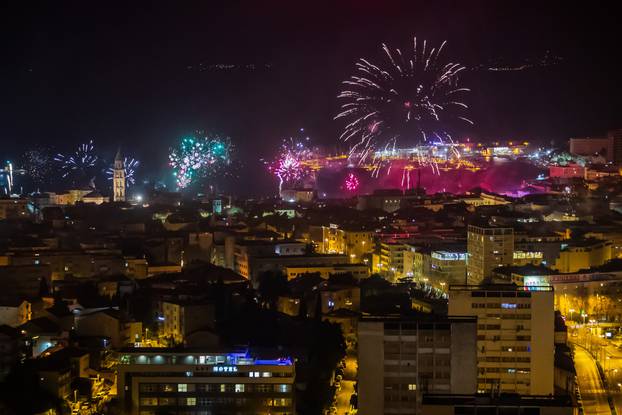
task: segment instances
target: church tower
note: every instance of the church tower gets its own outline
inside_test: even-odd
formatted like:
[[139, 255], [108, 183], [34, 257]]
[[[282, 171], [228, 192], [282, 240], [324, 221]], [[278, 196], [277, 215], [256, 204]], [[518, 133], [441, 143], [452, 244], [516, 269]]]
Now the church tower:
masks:
[[126, 193], [126, 180], [124, 160], [119, 149], [116, 155], [114, 162], [113, 187], [113, 199], [115, 202], [124, 201], [126, 200], [125, 191]]

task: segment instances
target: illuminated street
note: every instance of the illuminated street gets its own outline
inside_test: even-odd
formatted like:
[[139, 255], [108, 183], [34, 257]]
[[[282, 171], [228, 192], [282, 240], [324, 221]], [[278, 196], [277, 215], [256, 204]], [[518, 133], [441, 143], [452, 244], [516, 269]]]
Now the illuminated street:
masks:
[[599, 414], [609, 414], [611, 413], [604, 388], [598, 374], [596, 363], [588, 353], [587, 351], [580, 347], [576, 347], [575, 352], [575, 362], [578, 380], [584, 411], [586, 415]]
[[351, 409], [350, 401], [351, 397], [354, 392], [354, 386], [356, 382], [356, 356], [351, 350], [345, 358], [345, 365], [343, 378], [340, 383], [340, 387], [336, 394], [336, 400], [337, 414], [341, 415], [354, 413]]
[[[574, 333], [572, 338], [574, 342], [584, 346], [588, 350], [598, 359], [604, 371], [608, 381], [610, 394], [614, 404], [617, 414], [622, 410], [622, 393], [620, 385], [622, 385], [622, 352], [619, 345], [613, 341], [600, 337], [599, 332], [599, 328], [597, 325], [587, 326], [575, 327], [573, 333]], [[577, 366], [577, 372], [580, 367]]]

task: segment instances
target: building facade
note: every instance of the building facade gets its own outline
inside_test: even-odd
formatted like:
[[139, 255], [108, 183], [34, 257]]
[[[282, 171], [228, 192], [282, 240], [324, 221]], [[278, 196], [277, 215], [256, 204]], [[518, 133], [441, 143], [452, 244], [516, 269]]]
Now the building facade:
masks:
[[562, 273], [572, 273], [599, 266], [604, 264], [613, 258], [612, 253], [613, 242], [594, 239], [590, 239], [585, 241], [571, 242], [567, 244], [563, 244], [553, 268]]
[[381, 318], [365, 317], [358, 322], [358, 414], [363, 415], [390, 414], [420, 414], [421, 396], [426, 393], [474, 393], [476, 389], [477, 368], [476, 357], [476, 320], [472, 318], [443, 318], [419, 320], [414, 318]]
[[467, 280], [469, 284], [478, 284], [491, 275], [492, 270], [498, 267], [506, 265], [512, 265], [513, 261], [514, 241], [514, 233], [512, 228], [508, 228], [485, 226], [479, 226], [469, 225], [467, 235], [467, 248], [468, 252], [467, 267]]
[[164, 337], [168, 339], [175, 344], [180, 344], [184, 342], [186, 335], [196, 330], [208, 327], [213, 328], [215, 321], [215, 313], [213, 304], [208, 304], [194, 303], [190, 301], [172, 300], [162, 301], [162, 316], [159, 318], [162, 323], [160, 333]]
[[276, 358], [265, 358], [252, 355], [248, 350], [230, 352], [182, 349], [149, 348], [145, 349], [126, 349], [121, 351], [118, 368], [118, 394], [120, 402], [133, 414], [152, 415], [166, 411], [188, 414], [249, 414], [266, 413], [283, 415], [295, 413], [294, 390], [295, 369], [292, 360], [286, 357]]
[[374, 232], [363, 229], [346, 229], [334, 224], [327, 226], [310, 226], [309, 233], [309, 238], [316, 248], [318, 253], [327, 254], [343, 254], [347, 255], [352, 263], [362, 263], [365, 257], [373, 252], [374, 248]]
[[554, 393], [554, 295], [552, 287], [537, 286], [531, 287], [522, 287], [511, 284], [510, 285], [463, 286], [450, 286], [449, 291], [449, 303], [448, 314], [458, 316], [477, 316], [477, 326], [478, 392], [482, 393], [501, 392], [528, 395], [546, 395]]

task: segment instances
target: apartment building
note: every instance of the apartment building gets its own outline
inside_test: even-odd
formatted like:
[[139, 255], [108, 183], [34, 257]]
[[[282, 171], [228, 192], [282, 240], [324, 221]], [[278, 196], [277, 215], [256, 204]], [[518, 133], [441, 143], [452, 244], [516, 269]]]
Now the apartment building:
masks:
[[476, 318], [438, 317], [434, 318], [406, 317], [363, 317], [358, 324], [358, 381], [359, 415], [394, 414], [420, 414], [421, 396], [426, 393], [475, 393], [477, 373], [476, 351]]
[[506, 228], [490, 226], [481, 226], [469, 225], [467, 235], [467, 249], [468, 253], [467, 268], [467, 280], [469, 284], [480, 284], [485, 278], [490, 276], [493, 269], [505, 265], [512, 265], [513, 261], [514, 243], [514, 233], [512, 228]]
[[490, 284], [479, 286], [450, 286], [448, 315], [477, 317], [477, 356], [478, 364], [477, 391], [483, 393], [495, 392], [518, 393], [524, 395], [548, 395], [554, 392], [553, 382], [554, 366], [554, 293], [552, 287]]

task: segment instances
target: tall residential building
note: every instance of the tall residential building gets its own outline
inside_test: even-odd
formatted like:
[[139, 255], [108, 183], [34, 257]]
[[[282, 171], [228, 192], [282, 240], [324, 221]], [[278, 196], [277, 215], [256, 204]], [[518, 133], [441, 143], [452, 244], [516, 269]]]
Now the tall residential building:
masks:
[[406, 244], [400, 242], [390, 241], [380, 241], [379, 246], [379, 253], [378, 262], [374, 271], [383, 274], [391, 279], [395, 280], [404, 276], [404, 253], [408, 248]]
[[517, 393], [523, 395], [548, 395], [554, 393], [554, 293], [552, 287], [524, 287], [511, 284], [497, 285], [492, 284], [479, 286], [450, 286], [449, 291], [449, 301], [448, 314], [458, 316], [477, 316], [477, 353], [478, 367], [477, 388], [480, 393], [497, 392]]
[[508, 228], [489, 226], [482, 226], [468, 225], [467, 248], [468, 253], [467, 264], [467, 280], [469, 284], [478, 284], [491, 275], [492, 270], [498, 267], [506, 265], [512, 265], [513, 261], [514, 241], [514, 234], [512, 228]]
[[115, 202], [124, 201], [126, 200], [126, 180], [125, 165], [124, 160], [119, 149], [116, 154], [114, 162], [113, 177], [113, 199]]
[[363, 317], [358, 324], [358, 411], [359, 415], [394, 414], [420, 414], [421, 396], [427, 393], [450, 393], [471, 394], [476, 392], [477, 365], [476, 360], [476, 319], [472, 318], [448, 317], [423, 318], [403, 317]]
[[283, 415], [295, 413], [294, 388], [295, 369], [292, 360], [287, 357], [277, 357], [257, 356], [246, 350], [225, 352], [200, 349], [130, 348], [119, 351], [118, 378], [118, 399], [129, 413], [140, 415], [154, 415], [158, 413], [211, 414], [249, 414], [266, 413]]

